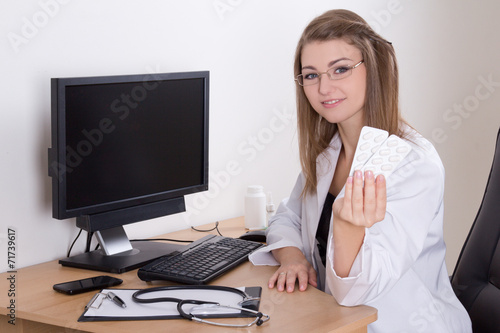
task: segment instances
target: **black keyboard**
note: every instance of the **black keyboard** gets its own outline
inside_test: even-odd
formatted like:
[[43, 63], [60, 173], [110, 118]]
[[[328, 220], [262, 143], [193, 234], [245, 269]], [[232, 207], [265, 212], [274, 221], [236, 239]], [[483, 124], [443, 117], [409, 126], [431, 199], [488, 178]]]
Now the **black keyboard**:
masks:
[[248, 255], [263, 245], [262, 243], [239, 239], [212, 235], [208, 235], [200, 240], [192, 243], [185, 249], [160, 258], [139, 269], [138, 276], [142, 281], [165, 280], [173, 281], [185, 284], [205, 284], [248, 259]]

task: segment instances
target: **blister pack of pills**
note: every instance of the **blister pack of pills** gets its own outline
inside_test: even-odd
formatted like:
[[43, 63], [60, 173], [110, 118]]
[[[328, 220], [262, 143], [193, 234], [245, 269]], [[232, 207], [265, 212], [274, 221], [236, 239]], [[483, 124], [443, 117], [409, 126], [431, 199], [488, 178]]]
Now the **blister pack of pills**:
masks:
[[387, 132], [376, 128], [365, 126], [361, 132], [356, 149], [350, 173], [351, 177], [355, 170], [361, 170], [364, 176], [364, 171], [371, 170], [376, 178], [380, 173], [387, 179], [391, 173], [395, 170], [397, 166], [408, 154], [411, 150], [411, 146], [407, 142], [395, 135], [388, 136]]
[[362, 170], [362, 168], [366, 163], [380, 147], [383, 142], [387, 139], [388, 135], [387, 131], [371, 127], [364, 126], [361, 131], [360, 135], [349, 174], [351, 176], [353, 176], [355, 170]]

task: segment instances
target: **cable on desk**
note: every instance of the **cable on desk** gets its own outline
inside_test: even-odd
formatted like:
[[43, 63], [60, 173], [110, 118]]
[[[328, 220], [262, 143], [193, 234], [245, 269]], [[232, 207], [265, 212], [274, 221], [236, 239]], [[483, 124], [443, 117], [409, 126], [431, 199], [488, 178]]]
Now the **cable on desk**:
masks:
[[218, 228], [219, 222], [220, 221], [216, 221], [215, 223], [215, 227], [210, 229], [198, 229], [192, 226], [191, 229], [198, 232], [209, 232], [215, 230], [216, 230], [219, 235], [222, 236], [223, 236]]
[[92, 239], [94, 232], [87, 232], [87, 242], [85, 250], [85, 254], [86, 253], [90, 252], [90, 250]]
[[152, 238], [148, 239], [136, 239], [130, 240], [130, 242], [143, 241], [167, 241], [174, 242], [187, 243], [191, 243], [194, 241], [190, 240], [179, 240], [175, 239], [161, 238], [157, 238], [153, 239]]
[[67, 253], [67, 257], [70, 257], [70, 254], [74, 245], [81, 234], [83, 230], [84, 229], [80, 229], [80, 231], [79, 232], [70, 246], [70, 247]]
[[[130, 242], [147, 241], [167, 241], [172, 242], [187, 243], [191, 243], [194, 241], [190, 240], [181, 240], [162, 238], [157, 238], [153, 239], [149, 238], [151, 239], [131, 239]], [[97, 244], [95, 250], [99, 249], [100, 245], [101, 244]]]
[[[172, 239], [158, 238], [156, 239], [138, 239], [130, 240], [131, 242], [136, 241], [165, 241], [185, 243], [192, 243], [192, 240], [180, 240]], [[216, 221], [214, 227], [210, 229], [198, 229], [192, 226], [191, 229], [198, 232], [208, 232], [216, 230], [219, 235], [223, 236], [220, 231], [218, 227], [220, 221]], [[87, 232], [87, 239], [85, 252], [87, 253], [90, 252], [90, 248], [92, 239], [95, 232]], [[70, 247], [67, 253], [67, 257], [70, 257], [70, 254], [74, 245], [84, 229], [80, 229], [78, 234], [75, 238]], [[96, 250], [99, 248], [99, 244], [97, 244], [94, 250]]]
[[[86, 247], [84, 252], [86, 253], [90, 252], [90, 248], [92, 239], [94, 232], [87, 232], [87, 234]], [[81, 227], [77, 235], [73, 241], [67, 253], [67, 257], [69, 258], [71, 254], [72, 249], [80, 236], [83, 230]]]

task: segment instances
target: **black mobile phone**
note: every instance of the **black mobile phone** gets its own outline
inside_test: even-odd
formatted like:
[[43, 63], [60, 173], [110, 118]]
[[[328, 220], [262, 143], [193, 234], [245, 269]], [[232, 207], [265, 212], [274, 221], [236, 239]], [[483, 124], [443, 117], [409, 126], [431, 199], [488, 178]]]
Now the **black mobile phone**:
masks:
[[53, 287], [53, 289], [59, 292], [64, 293], [69, 295], [73, 295], [95, 290], [101, 289], [122, 284], [123, 280], [109, 276], [103, 276], [105, 275], [95, 277], [72, 281], [56, 284]]

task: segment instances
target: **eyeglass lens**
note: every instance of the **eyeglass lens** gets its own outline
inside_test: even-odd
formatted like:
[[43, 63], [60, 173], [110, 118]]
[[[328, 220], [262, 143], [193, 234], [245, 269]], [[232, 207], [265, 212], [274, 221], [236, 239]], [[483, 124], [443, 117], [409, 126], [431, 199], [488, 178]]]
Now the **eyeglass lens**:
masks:
[[311, 85], [318, 84], [320, 80], [321, 75], [327, 74], [331, 80], [339, 80], [349, 76], [352, 72], [353, 67], [345, 66], [335, 67], [330, 69], [326, 72], [322, 73], [310, 72], [312, 73], [305, 73], [298, 75], [297, 80], [300, 85]]

